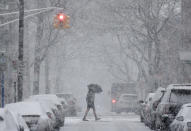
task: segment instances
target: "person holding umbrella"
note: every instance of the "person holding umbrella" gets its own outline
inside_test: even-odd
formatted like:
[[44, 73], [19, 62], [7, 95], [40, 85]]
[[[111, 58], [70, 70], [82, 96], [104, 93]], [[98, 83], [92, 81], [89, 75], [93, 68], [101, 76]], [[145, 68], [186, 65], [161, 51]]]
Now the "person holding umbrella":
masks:
[[99, 120], [102, 118], [98, 118], [96, 113], [95, 104], [94, 106], [95, 97], [95, 93], [101, 93], [102, 91], [102, 89], [99, 85], [95, 84], [92, 84], [88, 85], [88, 91], [86, 99], [87, 104], [87, 108], [85, 114], [83, 118], [83, 121], [88, 121], [86, 118], [90, 109], [91, 109], [92, 107], [93, 111], [95, 117], [95, 120]]

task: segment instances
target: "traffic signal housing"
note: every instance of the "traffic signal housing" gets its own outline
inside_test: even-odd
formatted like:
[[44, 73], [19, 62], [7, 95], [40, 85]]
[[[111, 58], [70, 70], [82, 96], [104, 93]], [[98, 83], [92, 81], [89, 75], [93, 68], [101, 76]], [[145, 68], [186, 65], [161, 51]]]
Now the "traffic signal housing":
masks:
[[62, 28], [67, 29], [65, 28], [70, 28], [70, 24], [69, 26], [70, 22], [70, 17], [68, 15], [61, 13], [60, 13], [56, 15], [54, 19], [54, 27], [57, 28]]

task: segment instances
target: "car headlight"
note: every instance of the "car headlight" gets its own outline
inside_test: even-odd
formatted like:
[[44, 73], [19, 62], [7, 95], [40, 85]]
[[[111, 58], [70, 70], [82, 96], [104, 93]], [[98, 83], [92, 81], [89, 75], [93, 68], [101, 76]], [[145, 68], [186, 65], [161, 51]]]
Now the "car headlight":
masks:
[[187, 122], [187, 126], [190, 127], [191, 127], [191, 122]]

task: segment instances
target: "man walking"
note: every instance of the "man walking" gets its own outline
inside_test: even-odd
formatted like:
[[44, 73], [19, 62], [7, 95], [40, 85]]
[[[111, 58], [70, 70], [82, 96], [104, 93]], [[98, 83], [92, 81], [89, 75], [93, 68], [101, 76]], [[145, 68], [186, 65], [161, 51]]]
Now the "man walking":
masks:
[[87, 109], [83, 118], [83, 121], [88, 121], [86, 118], [88, 113], [91, 108], [93, 109], [94, 117], [95, 115], [95, 120], [99, 120], [101, 119], [97, 117], [96, 111], [94, 103], [95, 99], [95, 92], [91, 89], [89, 87], [88, 93], [86, 99], [87, 105]]

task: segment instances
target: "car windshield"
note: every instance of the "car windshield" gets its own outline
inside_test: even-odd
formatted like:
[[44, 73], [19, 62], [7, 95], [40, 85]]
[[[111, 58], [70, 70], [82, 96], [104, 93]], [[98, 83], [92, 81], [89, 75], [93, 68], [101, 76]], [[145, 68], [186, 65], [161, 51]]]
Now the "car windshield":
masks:
[[175, 103], [181, 104], [188, 103], [191, 101], [191, 90], [172, 90], [170, 97], [170, 102]]

